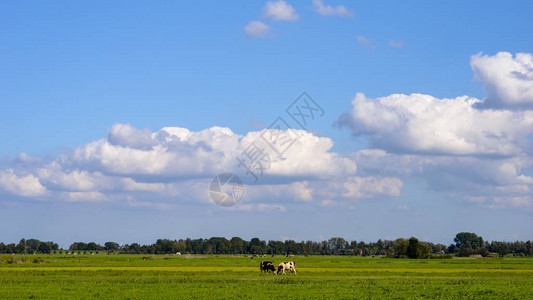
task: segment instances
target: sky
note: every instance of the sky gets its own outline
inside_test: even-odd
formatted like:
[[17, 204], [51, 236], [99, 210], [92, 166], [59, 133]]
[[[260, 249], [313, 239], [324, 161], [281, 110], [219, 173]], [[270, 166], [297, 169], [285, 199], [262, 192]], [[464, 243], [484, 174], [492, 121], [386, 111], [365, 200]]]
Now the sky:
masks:
[[[76, 241], [153, 243], [158, 238], [258, 237], [265, 240], [321, 240], [340, 235], [348, 240], [369, 241], [415, 236], [422, 240], [450, 244], [458, 231], [475, 232], [486, 240], [533, 240], [533, 41], [527, 28], [533, 28], [530, 1], [410, 1], [283, 0], [277, 1], [207, 1], [187, 3], [177, 1], [5, 2], [0, 10], [0, 241], [16, 242], [23, 237], [54, 241], [65, 247]], [[244, 182], [244, 195], [234, 207], [219, 207], [210, 199], [211, 180], [224, 173], [234, 174]], [[287, 140], [275, 142], [272, 133], [283, 134]]]

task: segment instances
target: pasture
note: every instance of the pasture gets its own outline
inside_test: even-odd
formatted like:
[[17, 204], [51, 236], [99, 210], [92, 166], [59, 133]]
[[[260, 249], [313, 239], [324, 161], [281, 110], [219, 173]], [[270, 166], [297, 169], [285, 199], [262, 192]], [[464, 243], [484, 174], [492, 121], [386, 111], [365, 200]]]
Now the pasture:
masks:
[[[250, 259], [244, 256], [193, 255], [172, 256], [168, 255], [149, 256], [143, 261], [143, 255], [124, 255], [108, 256], [100, 254], [95, 256], [35, 255], [20, 256], [2, 255], [0, 265], [0, 299], [68, 299], [105, 298], [128, 299], [201, 299], [212, 298], [223, 299], [290, 298], [311, 299], [387, 298], [402, 299], [425, 298], [456, 299], [461, 298], [528, 299], [533, 295], [533, 258], [464, 258], [419, 260], [339, 256], [299, 256], [288, 258], [281, 256]], [[298, 275], [286, 275], [262, 274], [259, 269], [260, 260], [273, 261], [276, 266], [281, 262], [290, 260], [296, 263]]]

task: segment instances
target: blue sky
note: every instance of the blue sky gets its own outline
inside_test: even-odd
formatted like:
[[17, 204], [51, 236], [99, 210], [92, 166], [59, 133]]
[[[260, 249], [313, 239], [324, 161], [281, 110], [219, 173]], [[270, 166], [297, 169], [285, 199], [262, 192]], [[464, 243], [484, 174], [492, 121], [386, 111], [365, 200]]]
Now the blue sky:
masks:
[[[68, 1], [3, 3], [0, 13], [0, 96], [2, 117], [0, 121], [0, 235], [5, 243], [24, 237], [58, 241], [64, 245], [74, 241], [151, 242], [157, 238], [238, 236], [246, 238], [316, 240], [333, 236], [369, 241], [414, 236], [425, 240], [449, 243], [458, 231], [474, 231], [489, 240], [533, 239], [532, 160], [530, 142], [533, 95], [533, 40], [529, 36], [531, 4], [527, 1], [496, 2], [358, 1], [309, 1], [203, 2], [199, 3], [126, 1], [78, 3]], [[234, 165], [234, 158], [304, 90], [326, 111], [323, 117], [315, 119], [284, 161], [273, 164], [257, 184], [249, 186], [241, 203], [230, 210], [211, 204], [207, 190], [211, 178], [223, 171], [234, 172], [246, 179], [243, 170]], [[164, 128], [188, 128], [185, 135]], [[175, 135], [173, 142], [162, 138]]]

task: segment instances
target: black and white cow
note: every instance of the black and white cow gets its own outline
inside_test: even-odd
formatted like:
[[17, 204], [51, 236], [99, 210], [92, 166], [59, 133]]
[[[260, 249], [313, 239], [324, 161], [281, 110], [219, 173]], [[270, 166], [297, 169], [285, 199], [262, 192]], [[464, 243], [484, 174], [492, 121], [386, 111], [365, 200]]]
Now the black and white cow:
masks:
[[289, 270], [292, 273], [296, 274], [295, 262], [283, 262], [281, 263], [280, 263], [277, 270], [273, 272], [275, 273], [273, 274], [279, 274], [281, 271], [285, 276], [285, 270]]
[[262, 272], [269, 273], [270, 271], [275, 272], [275, 267], [273, 263], [269, 261], [262, 261], [260, 264], [260, 271]]

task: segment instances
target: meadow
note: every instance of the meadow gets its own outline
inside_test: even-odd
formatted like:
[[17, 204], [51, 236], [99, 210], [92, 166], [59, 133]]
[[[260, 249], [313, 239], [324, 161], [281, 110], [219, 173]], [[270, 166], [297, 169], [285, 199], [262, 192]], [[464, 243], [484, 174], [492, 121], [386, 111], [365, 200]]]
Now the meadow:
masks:
[[[492, 299], [530, 299], [533, 295], [533, 258], [464, 258], [419, 260], [344, 256], [299, 256], [288, 258], [281, 256], [250, 259], [246, 256], [190, 255], [175, 256], [167, 255], [146, 256], [143, 261], [143, 255], [25, 255], [2, 255], [0, 265], [0, 299], [79, 299], [96, 298], [137, 299], [205, 299], [209, 298], [224, 299], [292, 298], [297, 299], [350, 299], [354, 298], [371, 299], [381, 298], [404, 299], [426, 298], [439, 299], [475, 298]], [[259, 270], [260, 260], [273, 261], [276, 265], [280, 262], [290, 260], [296, 262], [297, 274], [284, 275], [262, 274]]]

